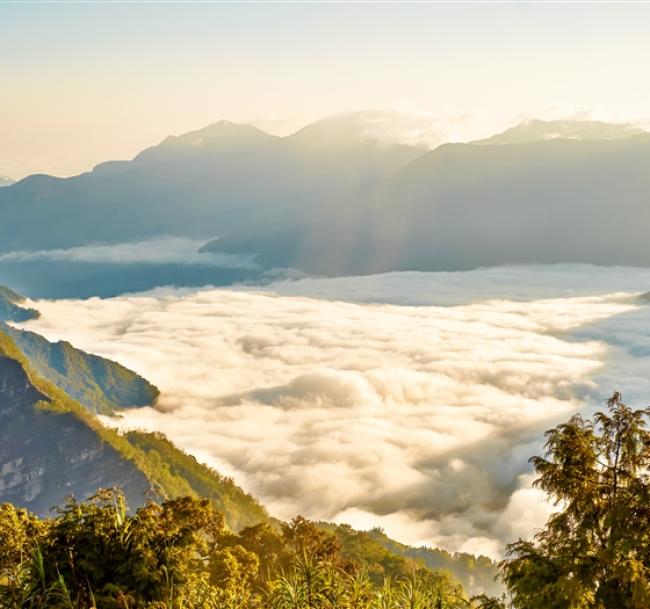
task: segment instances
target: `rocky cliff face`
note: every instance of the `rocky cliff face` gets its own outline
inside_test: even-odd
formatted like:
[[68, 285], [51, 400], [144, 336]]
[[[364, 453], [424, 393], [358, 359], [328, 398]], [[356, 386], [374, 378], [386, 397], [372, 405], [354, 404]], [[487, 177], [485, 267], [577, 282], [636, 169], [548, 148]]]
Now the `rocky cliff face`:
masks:
[[62, 502], [66, 496], [72, 495], [80, 499], [88, 497], [101, 487], [122, 486], [132, 506], [140, 504], [151, 485], [142, 471], [101, 438], [95, 431], [73, 413], [58, 411], [52, 408], [50, 399], [35, 387], [21, 363], [7, 356], [0, 356], [0, 500], [24, 506], [37, 513], [44, 514], [53, 506]]

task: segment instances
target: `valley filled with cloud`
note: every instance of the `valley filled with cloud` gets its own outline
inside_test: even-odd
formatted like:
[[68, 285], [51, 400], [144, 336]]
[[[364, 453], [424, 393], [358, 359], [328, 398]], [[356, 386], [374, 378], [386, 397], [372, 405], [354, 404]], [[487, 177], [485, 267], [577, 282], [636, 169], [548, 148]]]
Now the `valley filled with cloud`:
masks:
[[617, 389], [634, 406], [650, 386], [641, 373], [650, 354], [649, 310], [639, 296], [650, 284], [650, 271], [642, 269], [605, 269], [577, 264], [542, 267], [506, 267], [459, 273], [394, 273], [372, 277], [284, 280], [261, 287], [244, 286], [225, 289], [165, 288], [107, 299], [37, 301], [42, 317], [23, 325], [52, 339], [65, 339], [86, 350], [112, 358], [144, 375], [163, 391], [156, 407], [131, 410], [109, 424], [162, 431], [180, 446], [234, 479], [266, 504], [274, 516], [288, 519], [299, 513], [311, 518], [348, 522], [360, 528], [379, 526], [401, 541], [500, 556], [505, 543], [542, 525], [551, 508], [531, 485], [529, 457], [542, 451], [543, 431], [577, 412], [594, 410]]

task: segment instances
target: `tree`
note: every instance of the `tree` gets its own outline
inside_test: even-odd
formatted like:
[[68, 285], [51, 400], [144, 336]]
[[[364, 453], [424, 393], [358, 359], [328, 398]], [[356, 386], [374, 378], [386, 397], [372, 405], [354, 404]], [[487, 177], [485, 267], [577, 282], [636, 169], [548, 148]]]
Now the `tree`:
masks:
[[259, 560], [256, 554], [247, 550], [239, 544], [216, 551], [210, 556], [209, 567], [210, 584], [218, 591], [215, 596], [219, 602], [219, 606], [225, 609], [239, 609], [247, 606], [254, 590], [253, 583], [259, 571]]
[[345, 558], [339, 538], [302, 517], [281, 525], [281, 535], [268, 523], [233, 532], [225, 526], [223, 517], [208, 501], [185, 496], [160, 503], [151, 501], [133, 513], [128, 510], [123, 493], [116, 489], [101, 490], [85, 501], [68, 500], [53, 517], [42, 520], [10, 505], [0, 506], [0, 609], [479, 609], [446, 574], [412, 564], [411, 573], [375, 581], [366, 567], [377, 558], [366, 548], [359, 548], [356, 557]]
[[222, 545], [227, 546], [240, 546], [257, 555], [259, 562], [259, 567], [256, 579], [256, 585], [260, 588], [266, 588], [269, 581], [273, 580], [279, 574], [284, 566], [289, 564], [288, 552], [285, 548], [283, 538], [274, 530], [270, 524], [265, 522], [244, 529], [237, 534], [232, 534], [223, 538]]
[[24, 509], [17, 508], [10, 504], [0, 504], [0, 582], [12, 579], [22, 563], [32, 555], [34, 549], [34, 541], [42, 534], [45, 529], [44, 523]]
[[68, 592], [76, 607], [98, 607], [102, 609], [143, 607], [150, 603], [164, 603], [169, 609], [189, 604], [187, 600], [203, 597], [208, 586], [205, 559], [218, 547], [218, 538], [225, 531], [222, 515], [214, 510], [208, 501], [185, 497], [158, 503], [151, 502], [134, 513], [129, 515], [123, 494], [115, 489], [102, 490], [85, 502], [68, 501], [50, 525], [48, 533], [40, 541], [46, 582], [65, 581]]
[[567, 422], [547, 432], [546, 457], [535, 457], [531, 460], [538, 475], [535, 485], [547, 493], [558, 508], [532, 542], [520, 540], [508, 546], [507, 557], [502, 566], [504, 580], [511, 593], [514, 607], [532, 609], [643, 609], [650, 607], [650, 439], [647, 427], [650, 409], [634, 410], [622, 403], [620, 394], [616, 393], [607, 401], [608, 411], [597, 413], [590, 421], [576, 415]]
[[282, 532], [285, 545], [293, 551], [294, 556], [299, 557], [306, 555], [320, 561], [327, 561], [336, 562], [340, 560], [341, 548], [340, 541], [332, 534], [322, 530], [314, 523], [301, 516], [297, 516], [289, 523], [282, 523]]

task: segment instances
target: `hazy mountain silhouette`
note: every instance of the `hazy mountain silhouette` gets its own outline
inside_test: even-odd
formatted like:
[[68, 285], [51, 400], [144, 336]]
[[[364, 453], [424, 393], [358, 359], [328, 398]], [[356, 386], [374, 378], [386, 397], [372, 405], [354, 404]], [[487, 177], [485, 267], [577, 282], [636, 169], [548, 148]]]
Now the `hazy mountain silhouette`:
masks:
[[642, 134], [621, 139], [597, 140], [554, 139], [523, 144], [445, 144], [417, 159], [393, 177], [375, 185], [359, 199], [342, 198], [322, 206], [251, 225], [205, 246], [204, 250], [258, 254], [258, 262], [267, 267], [295, 267], [311, 273], [337, 274], [370, 273], [394, 270], [455, 270], [510, 263], [580, 262], [607, 265], [650, 265], [650, 250], [647, 246], [647, 227], [650, 220], [650, 134]]
[[341, 137], [323, 142], [317, 126], [286, 138], [269, 135], [253, 127], [223, 121], [178, 137], [168, 137], [160, 144], [144, 151], [132, 160], [102, 163], [91, 172], [65, 179], [36, 174], [0, 191], [0, 208], [4, 217], [0, 232], [0, 251], [59, 248], [94, 242], [110, 242], [140, 239], [162, 234], [170, 234], [208, 238], [221, 234], [257, 217], [325, 200], [397, 170], [424, 151], [419, 147], [385, 145], [369, 140], [357, 141]]
[[523, 122], [503, 132], [486, 139], [474, 141], [473, 144], [485, 144], [502, 145], [526, 143], [556, 139], [603, 140], [621, 139], [645, 133], [640, 127], [627, 123], [616, 124], [597, 121], [587, 121], [565, 120], [547, 121], [532, 119]]
[[[222, 235], [221, 239], [207, 243], [203, 251], [256, 255], [261, 269], [293, 266], [306, 272], [330, 274], [369, 273], [393, 270], [454, 270], [508, 263], [585, 262], [599, 264], [650, 265], [650, 252], [645, 246], [644, 228], [648, 219], [650, 136], [633, 126], [579, 121], [529, 121], [492, 138], [468, 144], [446, 144], [426, 153], [422, 147], [394, 144], [395, 138], [386, 137], [388, 120], [381, 112], [360, 112], [321, 120], [287, 137], [272, 136], [256, 128], [223, 121], [178, 137], [169, 137], [130, 160], [104, 163], [88, 173], [65, 180], [36, 174], [0, 191], [0, 252], [62, 248], [98, 242], [111, 243], [145, 239], [163, 234], [187, 236], [200, 240]], [[2, 277], [32, 294], [52, 295], [47, 278], [52, 276], [65, 292], [56, 295], [112, 294], [164, 284], [193, 285], [205, 283], [225, 284], [249, 278], [258, 271], [194, 265], [127, 265], [42, 261], [6, 261], [2, 263]]]

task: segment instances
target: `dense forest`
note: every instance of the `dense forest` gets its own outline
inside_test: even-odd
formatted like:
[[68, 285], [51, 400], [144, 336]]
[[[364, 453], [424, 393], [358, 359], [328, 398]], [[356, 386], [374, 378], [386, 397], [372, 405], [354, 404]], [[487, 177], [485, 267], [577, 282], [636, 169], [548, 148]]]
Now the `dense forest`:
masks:
[[650, 434], [647, 430], [650, 408], [635, 410], [622, 403], [620, 394], [616, 393], [608, 401], [608, 412], [599, 412], [590, 420], [577, 415], [567, 422], [547, 432], [547, 456], [531, 458], [538, 476], [535, 484], [550, 496], [558, 508], [533, 541], [519, 540], [508, 547], [507, 559], [502, 563], [503, 578], [511, 593], [513, 607], [520, 609], [646, 609], [650, 603]]
[[244, 609], [260, 607], [295, 609], [357, 608], [400, 609], [500, 607], [498, 601], [484, 597], [468, 598], [462, 587], [449, 574], [430, 570], [417, 561], [393, 556], [389, 562], [364, 551], [346, 552], [337, 536], [300, 517], [275, 527], [265, 522], [234, 533], [228, 528], [221, 513], [214, 509], [208, 500], [184, 497], [159, 503], [151, 501], [133, 513], [129, 513], [123, 494], [114, 489], [101, 491], [84, 503], [69, 499], [52, 518], [40, 519], [7, 503], [0, 506], [0, 608], [34, 608], [203, 608]]

